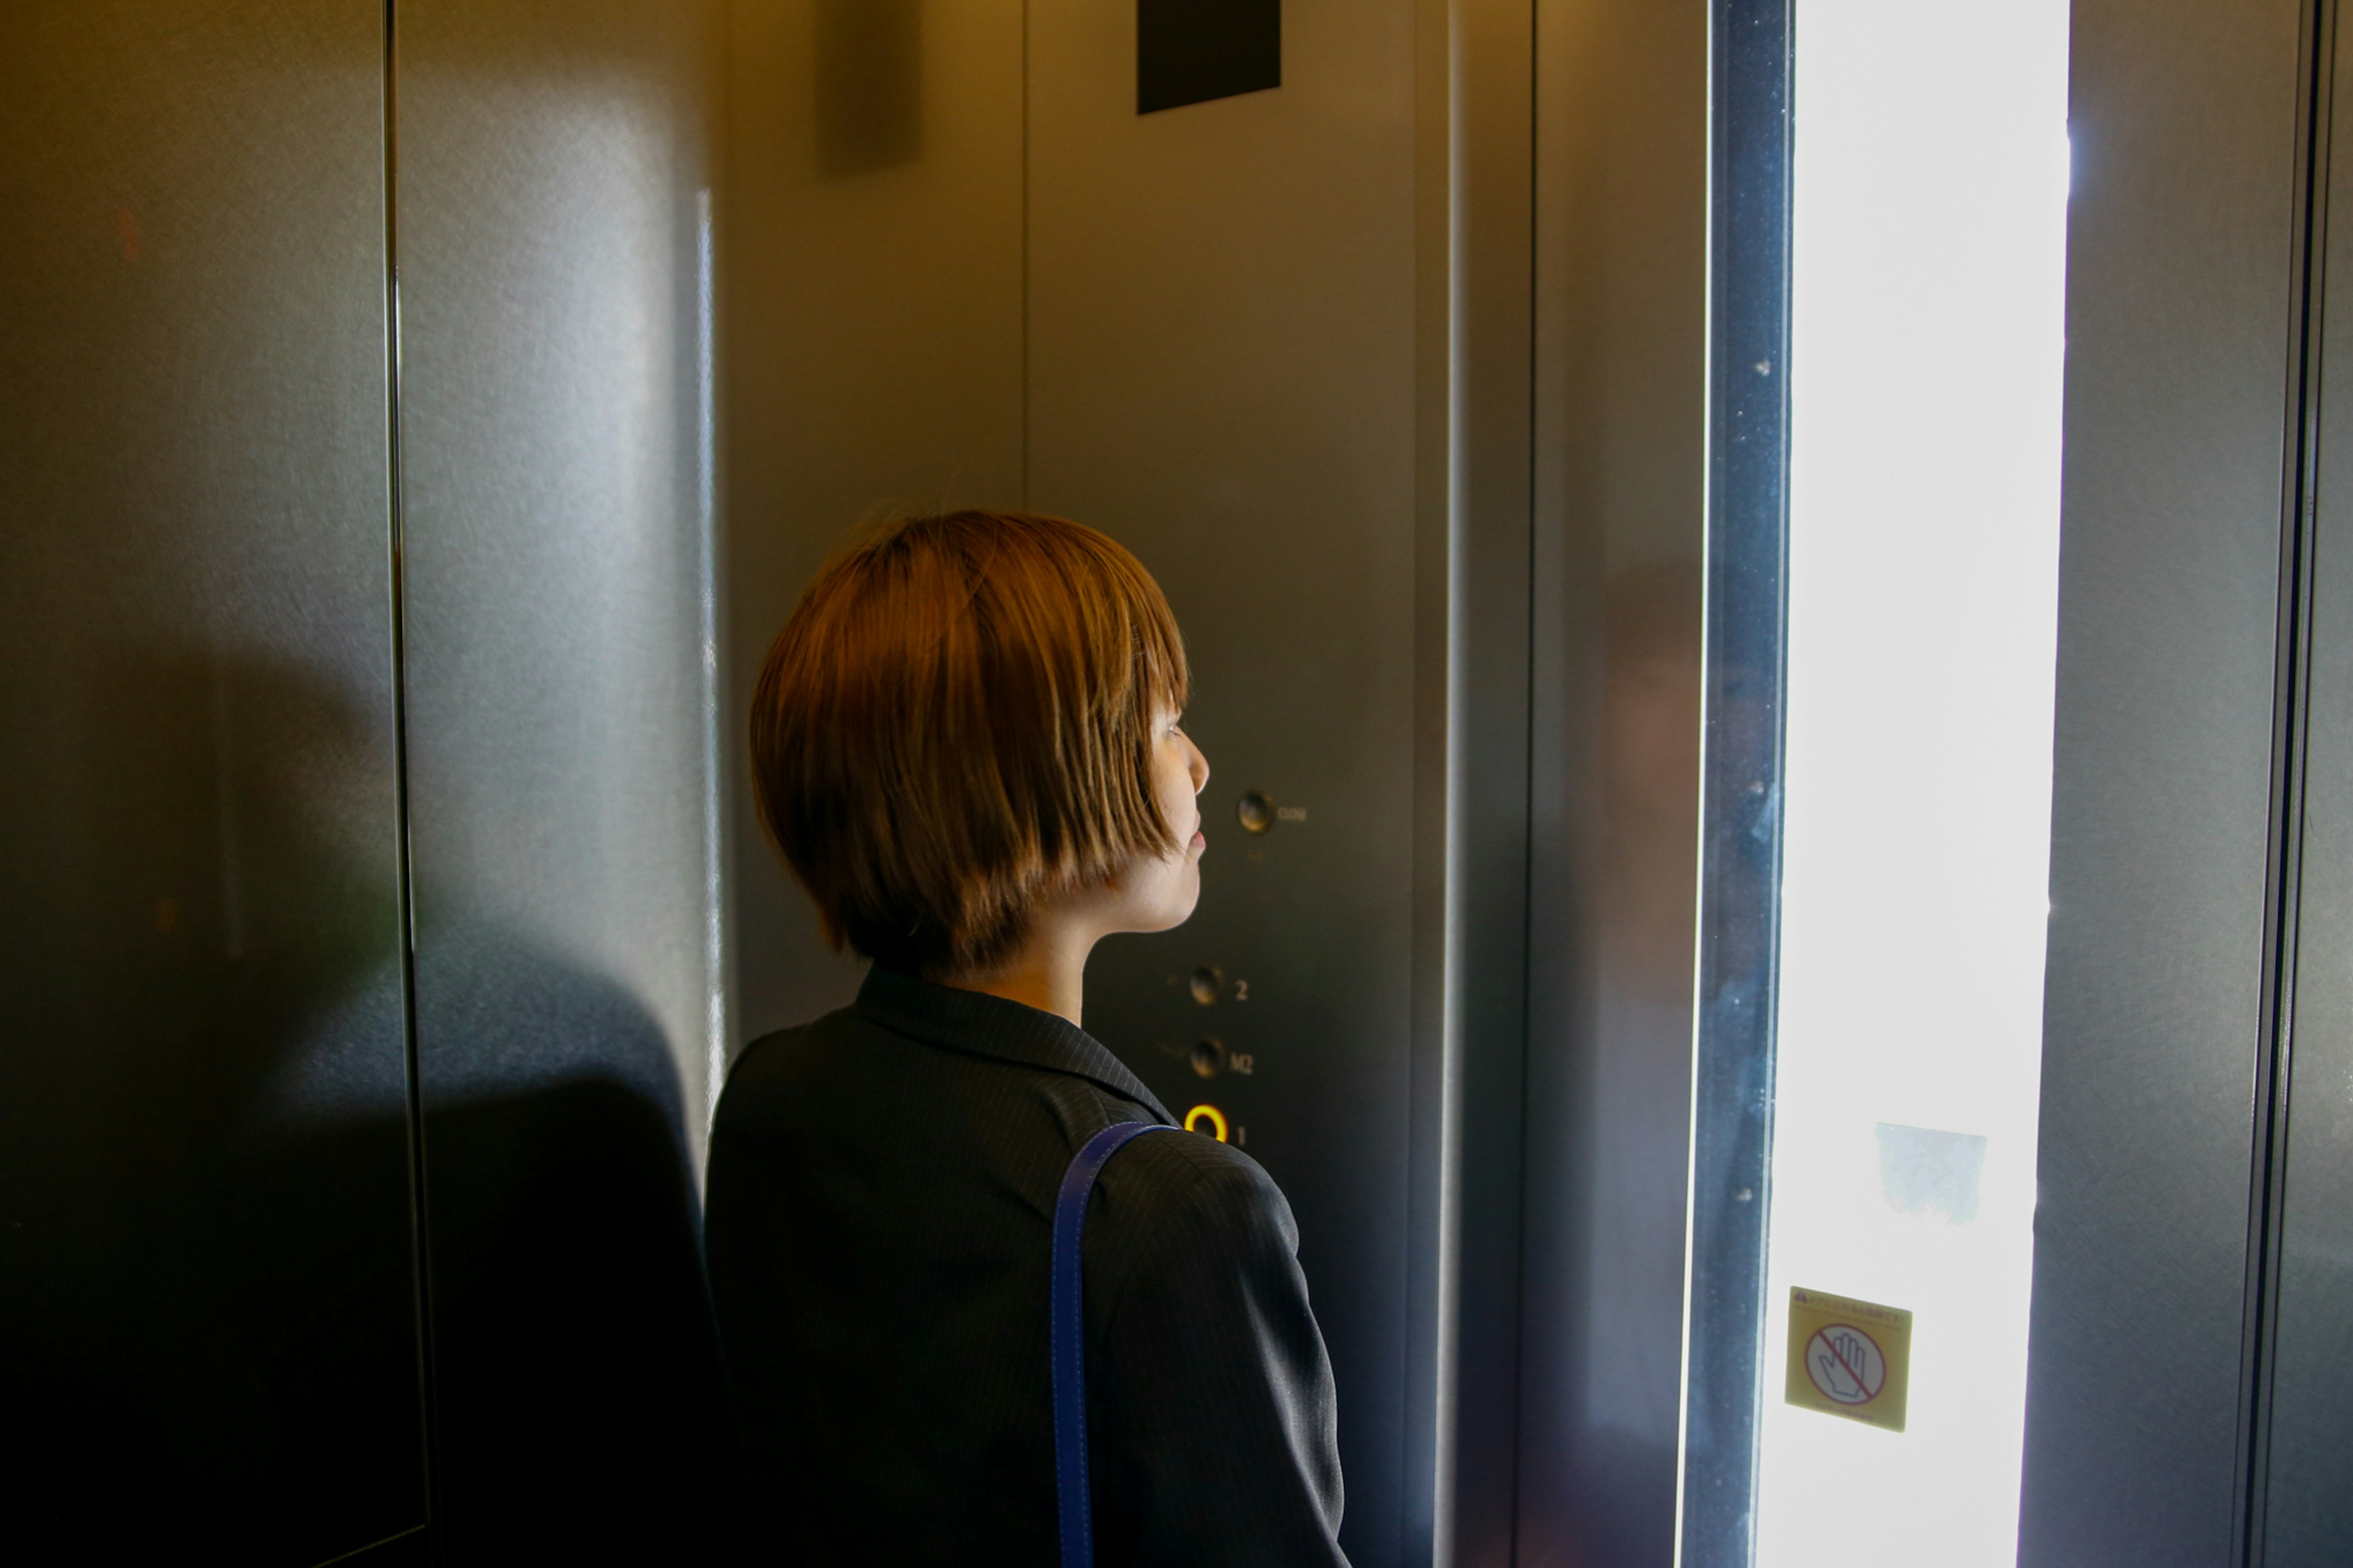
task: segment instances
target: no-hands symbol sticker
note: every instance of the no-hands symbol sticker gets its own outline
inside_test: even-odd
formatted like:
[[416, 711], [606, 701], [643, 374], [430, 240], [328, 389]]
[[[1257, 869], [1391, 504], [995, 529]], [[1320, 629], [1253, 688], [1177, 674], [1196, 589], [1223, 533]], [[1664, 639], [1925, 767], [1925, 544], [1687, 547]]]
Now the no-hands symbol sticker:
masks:
[[1905, 1430], [1912, 1312], [1907, 1310], [1792, 1288], [1790, 1299], [1787, 1402], [1900, 1432]]

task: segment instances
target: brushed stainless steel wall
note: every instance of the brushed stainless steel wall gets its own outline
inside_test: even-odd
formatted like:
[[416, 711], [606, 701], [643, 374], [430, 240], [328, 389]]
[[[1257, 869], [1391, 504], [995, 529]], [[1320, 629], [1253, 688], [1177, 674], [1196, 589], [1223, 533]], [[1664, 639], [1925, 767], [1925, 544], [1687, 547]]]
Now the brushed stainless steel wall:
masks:
[[[1023, 505], [1023, 31], [1018, 7], [818, 0], [736, 0], [728, 16], [725, 423], [731, 544], [730, 726], [740, 729], [758, 668], [776, 632], [824, 556], [858, 521], [911, 510]], [[739, 1041], [805, 1021], [853, 997], [861, 969], [821, 948], [812, 910], [755, 821], [748, 788], [737, 795], [733, 895], [742, 951]], [[846, 102], [825, 83], [863, 84]]]
[[193, 1542], [228, 1543], [250, 1561], [319, 1562], [420, 1526], [425, 1516], [412, 1270], [392, 701], [381, 5], [365, 0], [301, 4], [79, 0], [0, 9], [0, 729], [9, 737], [0, 791], [0, 1341], [5, 1341], [5, 1464], [13, 1545], [105, 1560], [153, 1558]]
[[1698, 872], [1707, 383], [1709, 35], [1707, 7], [1566, 0], [1540, 6], [1537, 183], [1538, 416], [1527, 1183], [1517, 1554], [1520, 1564], [1665, 1564], [1675, 1555]]
[[1438, 1560], [1482, 1564], [1507, 1562], [1516, 1542], [1526, 1162], [1532, 780], [1532, 622], [1536, 602], [1535, 272], [1537, 7], [1527, 0], [1476, 0], [1449, 7], [1447, 48], [1423, 44], [1424, 68], [1446, 72], [1448, 258], [1448, 450], [1419, 455], [1424, 473], [1443, 476], [1448, 492], [1446, 570], [1422, 570], [1423, 589], [1441, 585], [1449, 619], [1446, 645], [1446, 1054], [1454, 1079], [1454, 1158], [1433, 1166], [1452, 1204], [1437, 1260], [1452, 1323], [1435, 1351], [1450, 1384], [1440, 1403]]
[[[2292, 1010], [2277, 1088], [2269, 1324], [2257, 1411], [2260, 1433], [2253, 1489], [2256, 1560], [2269, 1568], [2319, 1568], [2353, 1560], [2353, 973], [2345, 962], [2347, 932], [2353, 930], [2353, 568], [2346, 554], [2353, 507], [2353, 310], [2322, 297], [2317, 312], [2312, 423], [2318, 437], [2305, 677], [2300, 870], [2294, 903]], [[2328, 128], [2317, 216], [2325, 258], [2341, 268], [2353, 254], [2353, 119], [2341, 111], [2353, 99], [2353, 54], [2333, 24], [2317, 34], [2320, 124]]]
[[2073, 144], [2060, 636], [2037, 1235], [2020, 1556], [2022, 1564], [2218, 1564], [2237, 1561], [2256, 1091], [2263, 1051], [2275, 666], [2295, 320], [2302, 7], [2293, 0], [2079, 0], [2074, 8], [2070, 112]]
[[[1416, 304], [1413, 8], [1294, 0], [1284, 8], [1282, 87], [1144, 116], [1136, 112], [1134, 7], [1044, 0], [1029, 7], [1029, 465], [1032, 505], [1100, 526], [1133, 548], [1162, 584], [1185, 630], [1196, 683], [1187, 725], [1209, 759], [1202, 900], [1178, 931], [1107, 942], [1091, 965], [1088, 1025], [1176, 1110], [1213, 1103], [1289, 1197], [1302, 1230], [1302, 1259], [1337, 1378], [1347, 1502], [1342, 1538], [1356, 1563], [1405, 1562], [1399, 1477], [1405, 1457], [1414, 871]], [[1242, 830], [1237, 805], [1250, 789], [1272, 797], [1276, 819], [1262, 836]], [[1204, 1079], [1190, 1063], [1198, 1040], [1216, 1039], [1229, 1066]], [[1212, 970], [1206, 1005], [1192, 982]]]
[[510, 1561], [569, 1552], [691, 1561], [708, 1550], [725, 1499], [726, 1426], [697, 1247], [696, 1171], [727, 1017], [713, 418], [712, 187], [721, 34], [716, 6], [640, 0], [405, 0], [396, 12], [401, 480], [418, 1083], [423, 1115], [438, 1532], [445, 1554]]

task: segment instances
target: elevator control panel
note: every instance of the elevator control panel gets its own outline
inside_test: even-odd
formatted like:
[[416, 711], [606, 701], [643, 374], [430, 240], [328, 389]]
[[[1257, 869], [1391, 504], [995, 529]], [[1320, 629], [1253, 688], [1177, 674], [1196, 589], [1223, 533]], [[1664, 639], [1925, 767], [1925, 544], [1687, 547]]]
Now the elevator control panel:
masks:
[[[1257, 1079], [1261, 1032], [1282, 1027], [1286, 1011], [1279, 1003], [1253, 1002], [1253, 980], [1229, 963], [1205, 960], [1237, 957], [1231, 953], [1204, 954], [1189, 965], [1168, 962], [1187, 955], [1168, 953], [1144, 989], [1126, 994], [1134, 1010], [1108, 1029], [1113, 1038], [1126, 1032], [1160, 1067], [1145, 1072], [1166, 1094], [1172, 1086], [1158, 1074], [1174, 1070], [1201, 1085], [1223, 1080], [1229, 1086], [1223, 1092], [1247, 1102], [1260, 1092], [1231, 1081]], [[1276, 845], [1266, 837], [1281, 825], [1307, 823], [1306, 806], [1281, 804], [1269, 790], [1250, 787], [1234, 797], [1236, 818], [1251, 837], [1240, 863], [1254, 868], [1269, 866]], [[1263, 896], [1279, 883], [1255, 882], [1221, 889], [1221, 901]], [[1231, 1105], [1203, 1110], [1229, 1120], [1231, 1142], [1244, 1143], [1240, 1122], [1230, 1121]], [[1277, 1077], [1267, 1085], [1271, 1092], [1284, 1093], [1283, 1080]], [[1188, 934], [1208, 934], [1201, 921]], [[1253, 868], [1247, 876], [1256, 879], [1267, 873]]]

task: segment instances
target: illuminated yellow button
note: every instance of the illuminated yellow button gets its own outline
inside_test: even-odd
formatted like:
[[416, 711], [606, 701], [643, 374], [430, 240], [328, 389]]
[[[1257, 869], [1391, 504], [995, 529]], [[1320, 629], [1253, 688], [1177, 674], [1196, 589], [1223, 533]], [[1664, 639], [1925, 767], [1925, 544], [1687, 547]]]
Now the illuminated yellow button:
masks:
[[1184, 1121], [1185, 1131], [1204, 1131], [1197, 1122], [1208, 1122], [1210, 1135], [1222, 1143], [1229, 1139], [1229, 1126], [1225, 1115], [1215, 1106], [1204, 1103], [1195, 1107], [1187, 1112]]

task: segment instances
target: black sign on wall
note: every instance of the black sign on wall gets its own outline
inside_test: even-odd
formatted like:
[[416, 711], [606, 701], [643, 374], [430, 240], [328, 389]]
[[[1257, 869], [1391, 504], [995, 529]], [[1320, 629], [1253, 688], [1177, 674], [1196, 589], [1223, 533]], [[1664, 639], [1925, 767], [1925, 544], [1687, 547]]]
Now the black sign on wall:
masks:
[[1281, 0], [1138, 0], [1138, 113], [1142, 114], [1281, 86]]

